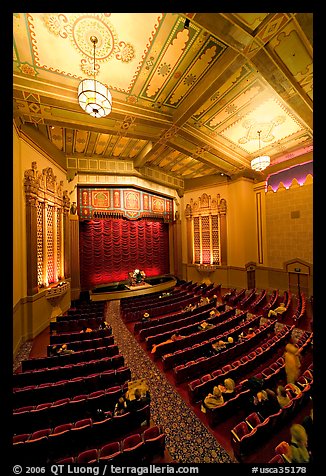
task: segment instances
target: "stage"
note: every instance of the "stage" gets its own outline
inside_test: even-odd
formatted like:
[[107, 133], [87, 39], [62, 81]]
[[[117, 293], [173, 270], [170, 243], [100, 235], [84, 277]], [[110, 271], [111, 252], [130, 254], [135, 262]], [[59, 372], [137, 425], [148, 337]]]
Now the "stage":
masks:
[[100, 285], [89, 291], [90, 299], [92, 301], [115, 300], [119, 300], [123, 298], [154, 293], [167, 290], [172, 288], [177, 284], [177, 279], [171, 275], [164, 275], [160, 276], [146, 278], [144, 282], [136, 285], [130, 285], [129, 280]]

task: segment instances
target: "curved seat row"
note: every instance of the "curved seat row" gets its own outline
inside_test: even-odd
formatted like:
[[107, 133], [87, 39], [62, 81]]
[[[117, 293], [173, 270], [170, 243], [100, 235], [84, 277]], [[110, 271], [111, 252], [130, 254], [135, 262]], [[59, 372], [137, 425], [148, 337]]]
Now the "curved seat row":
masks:
[[96, 329], [89, 332], [71, 332], [54, 334], [50, 334], [50, 345], [68, 343], [98, 338], [107, 336], [112, 334], [112, 328], [110, 327], [103, 329]]
[[113, 369], [88, 375], [84, 375], [70, 379], [62, 380], [55, 382], [44, 383], [37, 385], [31, 385], [26, 387], [16, 388], [13, 389], [13, 408], [16, 409], [29, 405], [35, 405], [48, 402], [54, 400], [67, 397], [71, 398], [76, 395], [104, 389], [111, 386], [120, 385], [131, 379], [131, 372], [129, 367], [123, 366]]
[[111, 345], [88, 349], [82, 350], [73, 351], [72, 353], [60, 355], [41, 357], [30, 358], [22, 361], [22, 372], [39, 369], [50, 368], [64, 365], [73, 364], [90, 361], [96, 359], [100, 359], [104, 357], [111, 357], [115, 355], [118, 355], [119, 351], [117, 344], [111, 344]]
[[273, 326], [273, 322], [269, 322], [257, 328], [255, 335], [243, 342], [236, 342], [232, 347], [212, 356], [201, 358], [194, 361], [190, 361], [185, 364], [181, 364], [173, 368], [173, 374], [176, 384], [178, 384], [194, 378], [200, 375], [211, 371], [217, 368], [222, 364], [240, 355], [250, 351], [250, 349], [268, 334], [271, 330]]
[[66, 423], [67, 421], [76, 420], [85, 416], [94, 415], [97, 409], [101, 409], [107, 411], [113, 411], [115, 405], [120, 397], [126, 392], [128, 383], [109, 387], [105, 389], [91, 392], [87, 394], [78, 394], [71, 398], [67, 397], [34, 406], [34, 405], [19, 408], [13, 412], [13, 434], [25, 433], [26, 431], [35, 431], [46, 426], [55, 426], [62, 423]]
[[58, 425], [44, 427], [31, 433], [24, 433], [14, 436], [13, 441], [13, 453], [15, 462], [20, 463], [32, 463], [34, 464], [55, 462], [60, 458], [67, 456], [72, 456], [89, 448], [93, 449], [97, 446], [112, 441], [129, 434], [136, 429], [140, 429], [143, 424], [148, 427], [150, 423], [150, 405], [148, 404], [140, 409], [132, 412], [127, 412], [123, 415], [115, 416], [109, 411], [104, 414], [105, 418], [98, 421], [91, 417], [87, 417], [78, 419], [74, 422], [70, 418], [66, 422]]
[[156, 456], [164, 457], [165, 447], [165, 433], [162, 425], [155, 425], [144, 429], [144, 431], [131, 434], [122, 439], [107, 443], [98, 448], [91, 448], [80, 453], [76, 457], [71, 456], [58, 461], [58, 463], [72, 464], [74, 463], [81, 464], [104, 463], [113, 462], [120, 465], [129, 464], [149, 464], [155, 461]]
[[83, 330], [83, 328], [88, 327], [94, 330], [99, 328], [100, 325], [103, 321], [103, 316], [98, 317], [76, 318], [73, 317], [67, 320], [55, 321], [50, 321], [50, 334], [54, 332], [59, 333], [77, 332]]
[[[188, 383], [187, 388], [189, 396], [191, 402], [196, 403], [203, 399], [208, 393], [212, 391], [213, 387], [219, 384], [222, 384], [225, 378], [238, 378], [247, 374], [254, 368], [256, 368], [271, 356], [276, 354], [278, 348], [284, 347], [284, 342], [288, 339], [294, 327], [286, 326], [279, 332], [260, 346], [253, 350], [249, 354], [245, 354], [235, 361], [230, 360], [221, 367], [212, 371], [210, 374], [204, 374], [201, 378], [197, 378]], [[261, 373], [266, 381], [279, 378], [279, 372], [284, 370], [284, 357], [280, 357], [274, 362], [261, 371]]]
[[14, 374], [13, 377], [13, 387], [25, 387], [31, 385], [38, 385], [43, 383], [54, 382], [65, 379], [70, 379], [84, 375], [101, 372], [111, 369], [116, 369], [124, 365], [124, 357], [122, 354], [118, 354], [111, 357], [104, 357], [100, 359], [96, 359], [85, 362], [80, 362], [75, 364], [59, 365], [55, 367], [32, 370]]
[[[214, 335], [205, 336], [202, 332], [202, 340], [183, 349], [179, 349], [171, 353], [164, 354], [162, 355], [163, 369], [166, 370], [173, 368], [182, 363], [185, 364], [186, 362], [210, 353], [212, 347], [212, 343], [216, 342], [216, 340], [220, 340], [227, 339], [227, 337], [231, 337], [236, 338], [241, 331], [252, 325], [252, 323], [259, 320], [259, 318], [255, 318], [249, 322], [249, 321], [244, 320], [245, 313], [241, 312], [232, 317], [228, 318], [227, 320], [216, 325], [214, 329]], [[210, 322], [209, 318], [206, 322]], [[234, 328], [230, 326], [234, 324]]]
[[134, 302], [128, 306], [124, 305], [122, 308], [123, 317], [127, 317], [130, 312], [141, 311], [144, 309], [144, 306], [149, 313], [152, 308], [167, 306], [166, 305], [175, 303], [177, 301], [186, 298], [195, 296], [193, 292], [190, 293], [186, 290], [180, 290], [172, 293], [162, 298], [162, 293], [155, 297], [156, 298], [152, 297], [152, 299], [144, 301]]
[[[205, 311], [199, 315], [200, 319], [205, 321], [214, 325], [215, 326], [203, 331], [198, 330], [198, 320], [196, 323], [185, 326], [176, 326], [174, 329], [146, 337], [146, 345], [147, 349], [151, 349], [153, 344], [157, 344], [162, 342], [171, 337], [171, 335], [177, 331], [186, 338], [172, 343], [177, 345], [171, 346], [176, 350], [185, 347], [192, 343], [196, 343], [205, 337], [216, 335], [221, 332], [223, 325], [226, 328], [230, 327], [230, 321], [235, 315], [236, 309], [232, 308], [225, 311], [218, 316], [209, 317], [209, 312]], [[156, 356], [169, 352], [171, 352], [171, 347], [166, 347], [165, 345], [157, 348]], [[188, 337], [191, 341], [185, 341]], [[244, 319], [244, 315], [242, 315], [242, 319]]]
[[[107, 346], [114, 344], [114, 336], [112, 335], [108, 335], [108, 336], [90, 339], [87, 339], [80, 341], [69, 342], [69, 349], [73, 350], [74, 351], [79, 351], [83, 350], [96, 348], [100, 347]], [[53, 345], [48, 345], [47, 348], [47, 356], [51, 356], [52, 346]]]
[[256, 297], [256, 288], [251, 288], [253, 289], [249, 289], [248, 292], [246, 292], [244, 297], [238, 302], [237, 307], [244, 310], [244, 309], [248, 309], [249, 307]]
[[235, 456], [239, 462], [242, 462], [244, 457], [252, 451], [256, 451], [262, 443], [281, 427], [288, 423], [307, 402], [311, 395], [312, 391], [311, 385], [307, 383], [296, 397], [292, 398], [288, 404], [276, 412], [265, 418], [254, 412], [250, 413], [246, 418], [234, 426], [231, 430], [231, 443]]
[[180, 311], [190, 304], [195, 305], [200, 301], [200, 295], [194, 295], [190, 293], [190, 294], [185, 297], [178, 299], [174, 302], [170, 304], [165, 304], [164, 306], [156, 307], [149, 309], [147, 307], [135, 311], [131, 311], [124, 316], [124, 320], [127, 322], [134, 322], [140, 320], [143, 316], [144, 312], [149, 311], [152, 317], [158, 316], [162, 316], [167, 314], [174, 313]]
[[[150, 318], [148, 321], [140, 321], [135, 323], [133, 330], [134, 334], [138, 334], [142, 330], [152, 327], [160, 326], [160, 325], [168, 323], [182, 319], [190, 316], [195, 315], [208, 309], [212, 310], [212, 307], [216, 305], [216, 300], [213, 299], [212, 302], [188, 311], [181, 311], [177, 313], [168, 315], [166, 316]], [[216, 308], [219, 312], [223, 312], [225, 309], [225, 303]]]
[[[195, 345], [211, 338], [219, 336], [233, 327], [237, 327], [237, 323], [246, 319], [246, 311], [235, 314], [235, 308], [226, 310], [223, 314], [224, 319], [221, 323], [217, 324], [210, 328], [203, 330], [198, 330], [197, 326], [195, 326], [194, 332], [184, 336], [184, 338], [171, 342], [165, 343], [156, 348], [155, 357], [160, 357], [173, 352]], [[211, 318], [205, 320], [209, 323]], [[147, 344], [149, 348], [151, 347]], [[241, 324], [238, 324], [239, 327]]]

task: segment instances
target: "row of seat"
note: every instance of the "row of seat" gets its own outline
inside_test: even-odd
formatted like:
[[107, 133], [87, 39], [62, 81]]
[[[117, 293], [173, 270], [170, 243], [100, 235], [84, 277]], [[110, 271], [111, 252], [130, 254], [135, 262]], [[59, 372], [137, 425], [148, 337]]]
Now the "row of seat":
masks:
[[248, 309], [250, 305], [254, 300], [256, 297], [256, 288], [251, 288], [253, 289], [249, 289], [248, 292], [246, 290], [245, 296], [238, 302], [237, 307], [240, 309]]
[[[156, 348], [155, 356], [165, 358], [164, 356], [171, 354], [179, 350], [185, 349], [213, 338], [217, 339], [227, 332], [229, 334], [233, 328], [235, 333], [241, 325], [241, 320], [246, 327], [245, 321], [249, 325], [255, 322], [255, 317], [253, 321], [246, 320], [247, 315], [246, 311], [238, 311], [234, 308], [229, 308], [218, 316], [206, 319], [206, 322], [210, 323], [217, 322], [213, 326], [203, 330], [198, 330], [198, 326], [195, 326], [194, 332], [188, 335], [184, 336], [184, 338], [172, 342], [168, 342]], [[218, 322], [220, 318], [223, 322]], [[181, 329], [179, 329], [180, 333]]]
[[273, 324], [272, 322], [268, 322], [257, 328], [254, 336], [242, 342], [237, 342], [231, 347], [226, 349], [215, 355], [197, 359], [194, 361], [189, 361], [185, 364], [180, 364], [173, 368], [173, 374], [176, 384], [179, 384], [189, 380], [193, 379], [199, 375], [202, 375], [215, 369], [227, 362], [247, 352], [250, 352], [251, 348], [266, 336], [272, 330]]
[[255, 300], [250, 304], [249, 309], [248, 307], [249, 312], [254, 313], [259, 312], [263, 304], [265, 304], [267, 293], [266, 289], [263, 289], [258, 296], [256, 296]]
[[[228, 336], [236, 339], [239, 333], [249, 327], [256, 320], [250, 321], [244, 320], [245, 312], [240, 312], [240, 313], [216, 325], [214, 335], [194, 344], [183, 349], [179, 349], [174, 352], [165, 354], [162, 355], [163, 369], [168, 370], [188, 361], [193, 360], [209, 353], [212, 348], [212, 344], [218, 340], [226, 340]], [[234, 325], [234, 328], [229, 326]], [[210, 320], [206, 321], [210, 323]], [[238, 324], [241, 320], [242, 322]]]
[[[253, 367], [258, 368], [261, 363], [261, 359], [265, 360], [260, 348], [256, 348], [257, 352], [242, 356], [239, 360], [229, 364], [225, 364], [222, 368], [214, 370], [211, 374], [206, 374], [200, 379], [196, 379], [188, 384], [188, 391], [193, 403], [199, 402], [206, 395], [211, 392], [214, 386], [219, 384], [223, 384], [225, 378], [239, 378], [244, 372], [248, 372]], [[266, 386], [270, 387], [274, 387], [277, 382], [285, 378], [285, 372], [284, 357], [280, 356], [279, 358], [263, 369], [255, 374], [254, 377], [264, 380]], [[276, 335], [270, 340], [266, 342], [267, 345], [263, 351], [273, 354], [278, 344], [287, 340], [291, 334], [293, 327], [287, 326], [279, 333], [278, 340], [275, 340]], [[311, 369], [307, 369], [303, 374], [299, 382], [303, 387], [307, 382], [312, 386], [312, 373]], [[214, 426], [215, 423], [214, 413], [220, 414], [220, 406], [216, 409], [208, 410], [209, 418]], [[245, 385], [247, 379], [243, 379], [240, 383]], [[305, 342], [309, 342], [310, 336], [301, 338], [306, 338]], [[302, 345], [299, 350], [302, 354]], [[283, 343], [281, 347], [285, 347]]]
[[[90, 339], [83, 340], [81, 341], [69, 342], [69, 349], [76, 351], [97, 348], [114, 344], [114, 336], [112, 335], [108, 335], [108, 336]], [[52, 345], [48, 345], [47, 348], [47, 356], [51, 356], [52, 349]]]
[[269, 310], [274, 309], [277, 305], [278, 300], [279, 296], [279, 290], [277, 289], [275, 290], [273, 290], [271, 294], [267, 303], [263, 306], [262, 311], [262, 312], [265, 318], [266, 316], [267, 318]]
[[[202, 320], [206, 320], [210, 317], [210, 312], [213, 308], [213, 305], [208, 306], [207, 305], [198, 307], [199, 311], [195, 314], [191, 313], [187, 316], [179, 315], [179, 319], [178, 319], [152, 327], [140, 330], [139, 335], [139, 340], [143, 341], [147, 339], [148, 336], [152, 338], [148, 340], [152, 343], [155, 343], [153, 337], [159, 335], [163, 337], [165, 333], [174, 331], [180, 329], [180, 333], [183, 328], [184, 328], [194, 324], [198, 325]], [[205, 309], [201, 309], [201, 307], [205, 307]]]
[[116, 416], [109, 411], [105, 413], [103, 419], [97, 420], [91, 417], [83, 417], [73, 422], [71, 418], [64, 423], [52, 426], [48, 426], [30, 433], [24, 433], [18, 434], [13, 437], [13, 451], [14, 461], [18, 463], [29, 463], [33, 462], [34, 464], [55, 462], [56, 460], [109, 442], [128, 435], [133, 431], [144, 427], [148, 427], [150, 423], [150, 405], [148, 404], [135, 411]]
[[103, 337], [107, 336], [112, 335], [112, 328], [109, 326], [108, 328], [91, 330], [91, 332], [71, 332], [54, 334], [50, 334], [50, 345], [76, 342]]
[[99, 448], [94, 448], [86, 450], [80, 453], [75, 457], [71, 456], [57, 461], [61, 464], [85, 464], [114, 462], [116, 464], [149, 464], [155, 461], [156, 456], [164, 457], [165, 447], [165, 433], [161, 425], [155, 425], [145, 429], [142, 433], [135, 433], [124, 438], [125, 439], [108, 443]]
[[[185, 339], [179, 340], [177, 345], [171, 346], [177, 350], [183, 347], [196, 343], [205, 337], [217, 335], [222, 331], [222, 327], [229, 328], [234, 321], [227, 320], [236, 314], [236, 308], [230, 308], [222, 313], [220, 316], [208, 317], [209, 315], [208, 311], [204, 311], [201, 315], [201, 320], [203, 320], [214, 325], [215, 326], [203, 331], [198, 329], [198, 322], [184, 326], [177, 326], [172, 330], [148, 336], [145, 341], [147, 349], [151, 349], [153, 345], [163, 342], [170, 337], [173, 333], [178, 332], [185, 337]], [[171, 352], [171, 349], [167, 347], [162, 347], [156, 354], [157, 356], [166, 353]], [[189, 337], [188, 341], [184, 340]], [[243, 314], [241, 319], [244, 319]], [[221, 320], [224, 322], [219, 322]], [[239, 321], [240, 317], [238, 317]]]
[[98, 317], [103, 319], [103, 311], [97, 312], [92, 311], [84, 312], [77, 310], [72, 314], [64, 314], [56, 316], [55, 319], [56, 322], [60, 322], [64, 321], [73, 320], [83, 319], [98, 318]]
[[[288, 338], [291, 333], [291, 329], [287, 326], [281, 331], [251, 352], [240, 357], [234, 361], [230, 361], [219, 368], [214, 370], [210, 373], [206, 373], [199, 378], [197, 378], [188, 383], [187, 388], [188, 394], [191, 402], [194, 403], [201, 401], [208, 393], [212, 391], [213, 387], [219, 384], [222, 384], [225, 378], [230, 378], [234, 379], [248, 374], [253, 368], [257, 368], [263, 361], [267, 361], [271, 355], [275, 356], [278, 347], [284, 347], [283, 342]], [[280, 357], [260, 372], [266, 381], [272, 381], [279, 377], [279, 372], [284, 369], [284, 358]]]
[[89, 302], [82, 301], [84, 302], [80, 302], [76, 303], [70, 307], [67, 311], [67, 315], [72, 315], [76, 313], [85, 312], [100, 312], [104, 313], [106, 306], [106, 301], [87, 301]]
[[[158, 326], [185, 318], [199, 313], [208, 309], [212, 309], [212, 306], [216, 307], [216, 299], [211, 299], [212, 302], [188, 311], [181, 311], [176, 313], [161, 317], [151, 318], [149, 320], [136, 322], [134, 325], [133, 331], [135, 335], [139, 333], [142, 330], [146, 329], [150, 327], [154, 327]], [[225, 309], [225, 303], [217, 307], [218, 312], [223, 312]]]
[[93, 391], [102, 390], [113, 386], [120, 385], [131, 379], [131, 371], [129, 367], [123, 366], [113, 369], [88, 375], [83, 375], [71, 379], [61, 380], [57, 382], [53, 382], [43, 383], [39, 385], [32, 385], [25, 387], [13, 388], [13, 408], [16, 409], [28, 405], [35, 405], [67, 397], [71, 398], [79, 394], [89, 393]]
[[28, 429], [37, 430], [43, 427], [46, 421], [48, 425], [54, 426], [75, 419], [82, 418], [85, 414], [90, 415], [100, 408], [109, 411], [113, 411], [115, 405], [120, 397], [127, 391], [127, 384], [115, 385], [102, 390], [93, 391], [88, 394], [78, 394], [71, 398], [66, 397], [36, 405], [21, 407], [13, 411], [13, 432], [16, 434], [24, 432]]
[[306, 404], [308, 399], [310, 398], [312, 389], [310, 384], [306, 383], [301, 392], [296, 397], [292, 398], [288, 404], [275, 413], [270, 415], [266, 418], [262, 418], [258, 413], [254, 412], [249, 415], [242, 421], [235, 425], [231, 430], [231, 442], [234, 454], [239, 462], [243, 462], [243, 457], [253, 451], [257, 451], [257, 448], [279, 428], [290, 421], [302, 406]]
[[124, 317], [128, 316], [129, 312], [142, 311], [145, 305], [147, 311], [149, 312], [153, 308], [165, 306], [169, 304], [175, 303], [178, 300], [182, 300], [183, 298], [192, 297], [193, 295], [193, 291], [191, 294], [186, 290], [181, 290], [171, 293], [163, 298], [160, 293], [155, 299], [154, 297], [150, 300], [135, 302], [128, 305], [129, 306], [124, 305], [121, 310]]
[[100, 324], [103, 322], [103, 316], [97, 317], [80, 318], [78, 319], [72, 318], [68, 320], [56, 321], [50, 321], [50, 335], [54, 332], [59, 333], [80, 332], [86, 327], [90, 328], [94, 330], [99, 328]]
[[[149, 310], [152, 317], [158, 316], [162, 316], [167, 314], [174, 313], [180, 311], [190, 304], [195, 305], [200, 301], [200, 295], [195, 295], [191, 294], [181, 299], [178, 299], [174, 302], [170, 304], [166, 304], [163, 306], [158, 307], [154, 307]], [[148, 310], [147, 308], [142, 308], [139, 310], [134, 311], [130, 311], [122, 317], [127, 322], [134, 322], [140, 320], [143, 316], [144, 312]]]
[[295, 322], [296, 322], [303, 317], [306, 313], [307, 298], [306, 298], [305, 294], [301, 291], [298, 296], [297, 304], [292, 317]]
[[124, 366], [124, 357], [122, 354], [118, 354], [111, 357], [107, 356], [100, 359], [96, 359], [85, 362], [81, 362], [74, 364], [70, 364], [48, 368], [27, 371], [19, 373], [13, 374], [13, 388], [30, 386], [31, 385], [38, 385], [44, 383], [57, 382], [61, 380], [69, 380], [73, 378], [96, 373], [103, 372], [106, 370], [117, 369], [122, 366]]
[[70, 353], [60, 355], [41, 357], [28, 358], [28, 359], [22, 361], [21, 367], [23, 372], [33, 370], [37, 370], [72, 364], [87, 362], [96, 359], [100, 359], [106, 357], [111, 357], [119, 354], [119, 349], [116, 343], [110, 345], [102, 346], [100, 347], [74, 351]]

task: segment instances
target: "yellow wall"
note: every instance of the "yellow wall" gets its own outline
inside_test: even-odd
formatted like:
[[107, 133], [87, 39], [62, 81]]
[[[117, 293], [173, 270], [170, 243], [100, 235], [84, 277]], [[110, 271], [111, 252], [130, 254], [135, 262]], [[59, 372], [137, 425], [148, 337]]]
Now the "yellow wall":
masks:
[[268, 260], [269, 266], [276, 268], [283, 268], [283, 262], [296, 258], [298, 258], [313, 264], [313, 185], [309, 179], [301, 186], [295, 180], [287, 190], [283, 185], [279, 186], [276, 192], [270, 191], [266, 194], [266, 216], [267, 234]]
[[243, 268], [247, 262], [256, 261], [256, 229], [253, 184], [252, 180], [244, 179], [240, 179], [229, 185], [227, 205], [228, 262], [228, 266], [235, 267], [239, 267]]
[[[265, 182], [256, 183], [244, 178], [228, 183], [218, 184], [186, 191], [182, 200], [181, 214], [182, 224], [182, 242], [183, 278], [195, 282], [213, 282], [217, 284], [221, 283], [223, 287], [247, 287], [247, 275], [246, 266], [249, 262], [255, 264], [256, 287], [262, 289], [274, 289], [287, 290], [289, 285], [289, 278], [285, 263], [293, 259], [299, 259], [313, 265], [313, 190], [312, 177], [308, 177], [301, 187], [295, 180], [289, 189], [280, 186], [277, 192], [265, 191]], [[190, 200], [197, 201], [204, 192], [214, 197], [218, 194], [227, 201], [227, 265], [220, 268], [208, 275], [199, 272], [192, 264], [187, 262], [187, 247], [192, 245], [188, 235], [185, 217], [185, 209]], [[312, 274], [309, 278], [309, 294], [313, 294], [313, 279]]]
[[[40, 172], [47, 167], [51, 167], [58, 183], [64, 181], [64, 189], [68, 189], [66, 180], [65, 171], [57, 166], [52, 160], [43, 154], [41, 150], [24, 136], [20, 135], [19, 131], [14, 127], [13, 134], [13, 345], [14, 355], [21, 343], [36, 336], [40, 332], [48, 325], [53, 311], [53, 304], [46, 299], [44, 291], [33, 297], [27, 296], [27, 255], [28, 251], [26, 245], [26, 215], [24, 185], [24, 174], [25, 170], [30, 169], [34, 160], [37, 164], [37, 168]], [[61, 306], [66, 310], [70, 304], [70, 292], [62, 299]]]

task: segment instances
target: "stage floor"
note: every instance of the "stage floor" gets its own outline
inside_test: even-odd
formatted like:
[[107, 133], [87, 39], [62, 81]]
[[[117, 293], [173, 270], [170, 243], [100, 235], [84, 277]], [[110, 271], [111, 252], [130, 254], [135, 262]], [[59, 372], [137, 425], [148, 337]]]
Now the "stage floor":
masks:
[[140, 285], [130, 286], [128, 281], [124, 281], [104, 284], [96, 287], [89, 292], [91, 301], [115, 300], [133, 296], [163, 291], [174, 287], [178, 280], [174, 276], [168, 275], [161, 276], [146, 278], [145, 282]]

